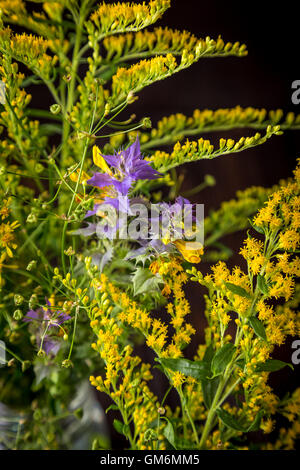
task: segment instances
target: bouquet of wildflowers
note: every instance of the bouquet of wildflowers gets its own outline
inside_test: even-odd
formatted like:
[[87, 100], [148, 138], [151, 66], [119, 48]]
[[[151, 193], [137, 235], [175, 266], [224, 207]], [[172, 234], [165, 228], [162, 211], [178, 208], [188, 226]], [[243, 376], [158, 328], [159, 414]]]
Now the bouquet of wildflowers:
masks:
[[[179, 114], [162, 117], [153, 129], [149, 116], [137, 121], [129, 108], [144, 88], [181, 71], [205, 57], [246, 56], [245, 44], [224, 42], [222, 38], [201, 38], [187, 32], [153, 26], [170, 6], [170, 0], [124, 3], [66, 0], [0, 0], [0, 353], [0, 447], [12, 449], [72, 449], [75, 445], [67, 430], [77, 421], [81, 425], [101, 414], [95, 397], [107, 394], [111, 404], [105, 411], [113, 416], [113, 427], [123, 438], [124, 448], [134, 450], [199, 449], [292, 449], [300, 435], [300, 388], [281, 398], [270, 387], [269, 375], [286, 367], [293, 373], [293, 364], [273, 358], [274, 347], [282, 345], [288, 336], [300, 336], [300, 320], [297, 312], [300, 290], [294, 283], [300, 271], [300, 163], [290, 178], [271, 188], [253, 187], [243, 191], [204, 217], [203, 206], [193, 202], [193, 195], [216, 182], [209, 175], [187, 194], [181, 194], [181, 165], [205, 159], [222, 158], [258, 146], [289, 128], [300, 128], [300, 116], [265, 109], [241, 108], [210, 110], [196, 109], [190, 117]], [[191, 307], [185, 292], [187, 283], [200, 284], [199, 295], [205, 299], [205, 343], [199, 343], [195, 357], [188, 357], [184, 349], [199, 335], [190, 319]], [[245, 232], [243, 245], [238, 248], [241, 264], [230, 270], [226, 263], [232, 253], [222, 240], [224, 236], [241, 230]], [[88, 433], [87, 448], [114, 449], [105, 430], [96, 426]], [[221, 138], [216, 146], [202, 136], [207, 132], [247, 128], [248, 135], [237, 140]], [[51, 100], [50, 108], [29, 106], [36, 86]], [[84, 403], [93, 390], [92, 415], [73, 398], [84, 383]], [[167, 385], [161, 397], [153, 392], [153, 375]], [[141, 351], [152, 350], [153, 362], [145, 363]], [[210, 262], [209, 272], [200, 264]]]

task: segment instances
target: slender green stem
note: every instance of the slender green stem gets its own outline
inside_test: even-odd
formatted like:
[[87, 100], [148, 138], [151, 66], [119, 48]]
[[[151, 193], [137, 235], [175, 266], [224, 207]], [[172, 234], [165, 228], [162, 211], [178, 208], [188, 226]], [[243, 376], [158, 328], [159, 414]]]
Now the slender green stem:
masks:
[[77, 322], [79, 310], [79, 307], [76, 307], [75, 313], [74, 324], [72, 338], [71, 344], [68, 357], [68, 360], [70, 360], [73, 348], [75, 338]]

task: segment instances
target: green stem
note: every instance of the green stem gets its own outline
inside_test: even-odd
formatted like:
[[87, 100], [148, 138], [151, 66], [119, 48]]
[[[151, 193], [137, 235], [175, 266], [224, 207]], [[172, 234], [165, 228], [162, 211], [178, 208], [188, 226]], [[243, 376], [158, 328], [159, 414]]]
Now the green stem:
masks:
[[[75, 41], [72, 58], [71, 73], [71, 78], [68, 93], [66, 109], [66, 113], [70, 112], [74, 103], [74, 94], [75, 90], [77, 73], [80, 59], [79, 53], [81, 44], [83, 29], [83, 25], [85, 18], [85, 13], [86, 1], [83, 1], [80, 9], [78, 22], [76, 26], [75, 37]], [[68, 120], [63, 120], [63, 131], [62, 152], [62, 156], [61, 161], [62, 167], [64, 167], [68, 153], [68, 144], [67, 146], [70, 130], [70, 124]]]

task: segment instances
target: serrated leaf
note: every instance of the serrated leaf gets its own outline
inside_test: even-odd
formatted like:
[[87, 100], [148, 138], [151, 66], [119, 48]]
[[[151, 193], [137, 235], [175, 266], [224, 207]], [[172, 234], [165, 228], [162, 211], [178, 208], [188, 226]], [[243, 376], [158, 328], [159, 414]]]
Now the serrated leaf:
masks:
[[243, 288], [242, 287], [229, 282], [225, 282], [225, 285], [228, 290], [236, 295], [250, 299], [251, 297], [251, 295]]
[[258, 275], [257, 278], [257, 285], [261, 293], [265, 294], [263, 295], [268, 295], [269, 290], [268, 287], [267, 283], [264, 276]]
[[259, 363], [256, 367], [256, 371], [262, 372], [266, 371], [267, 372], [272, 372], [280, 370], [287, 366], [294, 370], [294, 369], [293, 365], [280, 360], [274, 359], [269, 359], [263, 363]]
[[221, 347], [215, 354], [212, 360], [211, 368], [213, 375], [213, 377], [220, 375], [225, 369], [232, 359], [233, 356], [235, 352], [236, 348], [232, 343], [228, 343]]
[[132, 281], [134, 290], [134, 295], [138, 295], [140, 294], [152, 292], [156, 292], [160, 291], [159, 284], [163, 283], [162, 282], [161, 278], [152, 274], [150, 270], [142, 267], [138, 267], [134, 273], [132, 277]]
[[193, 361], [186, 359], [180, 358], [176, 359], [166, 358], [160, 358], [156, 360], [158, 360], [164, 368], [170, 369], [173, 371], [178, 371], [182, 373], [187, 376], [190, 376], [198, 380], [204, 379], [208, 377], [210, 370], [209, 366], [206, 362], [202, 361]]
[[265, 341], [267, 341], [267, 338], [265, 328], [263, 324], [259, 319], [254, 316], [253, 316], [249, 318], [249, 323], [258, 337], [259, 337]]

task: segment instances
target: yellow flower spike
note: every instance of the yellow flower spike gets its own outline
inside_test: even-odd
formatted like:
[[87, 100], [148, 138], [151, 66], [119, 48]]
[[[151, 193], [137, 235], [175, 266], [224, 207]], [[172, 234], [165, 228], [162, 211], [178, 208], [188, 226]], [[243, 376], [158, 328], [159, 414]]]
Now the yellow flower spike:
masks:
[[185, 260], [189, 261], [191, 263], [199, 263], [201, 260], [201, 256], [204, 252], [202, 243], [196, 242], [189, 242], [182, 240], [178, 239], [174, 243], [179, 252], [181, 253]]
[[100, 150], [95, 144], [93, 147], [93, 161], [95, 165], [99, 168], [105, 173], [109, 174], [111, 177], [112, 173], [105, 160], [101, 154]]

